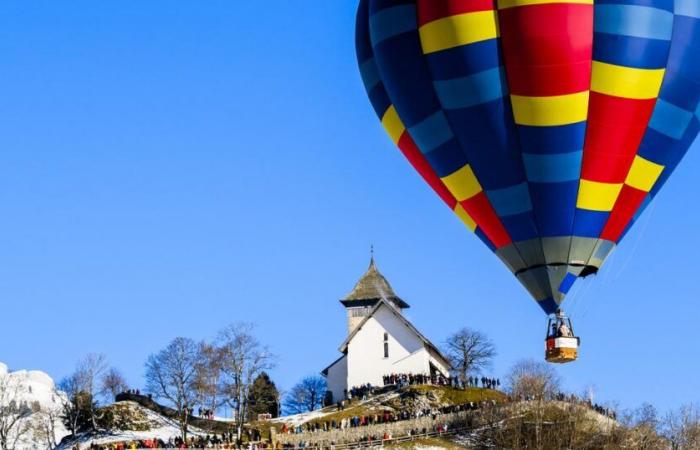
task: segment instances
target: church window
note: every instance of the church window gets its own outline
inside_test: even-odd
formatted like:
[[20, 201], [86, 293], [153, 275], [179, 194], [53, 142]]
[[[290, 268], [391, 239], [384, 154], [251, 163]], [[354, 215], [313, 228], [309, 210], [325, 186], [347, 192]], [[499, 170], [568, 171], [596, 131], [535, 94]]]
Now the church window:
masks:
[[388, 358], [389, 356], [389, 350], [388, 333], [384, 333], [383, 345], [384, 353], [384, 358]]

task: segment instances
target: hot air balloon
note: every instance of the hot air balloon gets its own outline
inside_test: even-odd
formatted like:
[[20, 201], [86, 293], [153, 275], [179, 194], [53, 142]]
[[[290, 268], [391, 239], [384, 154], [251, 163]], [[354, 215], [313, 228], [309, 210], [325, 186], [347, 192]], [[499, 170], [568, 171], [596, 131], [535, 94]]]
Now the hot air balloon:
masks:
[[386, 131], [419, 174], [478, 238], [497, 255], [549, 316], [546, 359], [553, 362], [575, 361], [579, 342], [559, 306], [577, 279], [595, 274], [678, 165], [700, 129], [700, 0], [360, 0], [356, 26], [356, 45], [359, 68], [370, 102]]

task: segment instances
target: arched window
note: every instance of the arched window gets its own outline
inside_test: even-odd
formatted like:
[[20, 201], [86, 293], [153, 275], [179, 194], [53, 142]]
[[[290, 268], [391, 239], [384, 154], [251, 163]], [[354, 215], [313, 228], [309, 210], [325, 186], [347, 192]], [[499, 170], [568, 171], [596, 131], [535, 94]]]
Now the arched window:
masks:
[[389, 338], [388, 333], [385, 332], [384, 335], [383, 340], [384, 358], [388, 358], [389, 356]]

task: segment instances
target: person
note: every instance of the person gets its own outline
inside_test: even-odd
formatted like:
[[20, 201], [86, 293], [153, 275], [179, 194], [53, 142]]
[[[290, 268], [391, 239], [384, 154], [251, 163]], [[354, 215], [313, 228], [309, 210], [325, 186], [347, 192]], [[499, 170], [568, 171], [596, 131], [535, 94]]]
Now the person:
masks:
[[570, 329], [563, 320], [560, 322], [559, 329], [559, 336], [564, 337], [572, 337], [572, 334]]
[[556, 323], [552, 323], [551, 334], [550, 332], [550, 337], [556, 337], [557, 335], [557, 327]]

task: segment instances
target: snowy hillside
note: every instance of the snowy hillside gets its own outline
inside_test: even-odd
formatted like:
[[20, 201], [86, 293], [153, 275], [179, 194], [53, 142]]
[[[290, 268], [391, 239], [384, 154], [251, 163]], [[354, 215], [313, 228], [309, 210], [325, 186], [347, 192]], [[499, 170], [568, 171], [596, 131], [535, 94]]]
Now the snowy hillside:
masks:
[[[60, 444], [55, 450], [70, 450], [77, 444], [82, 448], [88, 448], [93, 445], [105, 446], [117, 443], [129, 443], [133, 441], [143, 441], [157, 439], [167, 442], [181, 434], [178, 423], [144, 407], [134, 402], [127, 401], [113, 404], [109, 408], [118, 409], [121, 415], [128, 416], [134, 429], [128, 430], [114, 429], [101, 431], [94, 433], [83, 433]], [[207, 433], [194, 427], [190, 426], [189, 431], [190, 436], [206, 435]]]
[[12, 405], [18, 407], [22, 417], [13, 427], [8, 440], [9, 447], [18, 450], [43, 449], [49, 447], [48, 442], [58, 442], [69, 433], [58, 418], [62, 403], [66, 397], [64, 393], [57, 391], [54, 382], [50, 376], [43, 372], [22, 370], [10, 372], [5, 364], [0, 363], [0, 407], [6, 408]]

